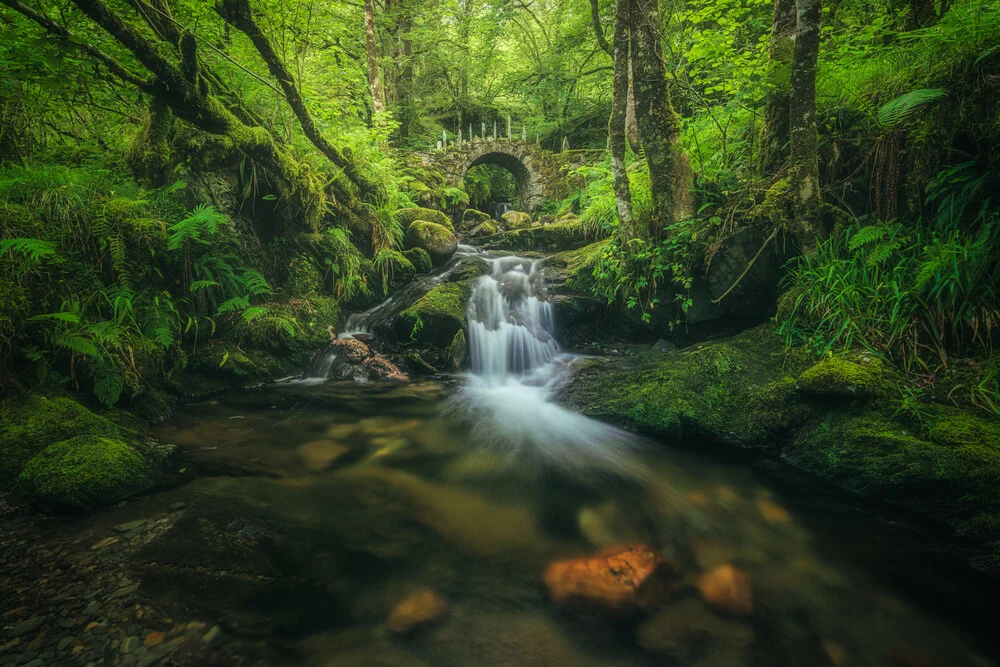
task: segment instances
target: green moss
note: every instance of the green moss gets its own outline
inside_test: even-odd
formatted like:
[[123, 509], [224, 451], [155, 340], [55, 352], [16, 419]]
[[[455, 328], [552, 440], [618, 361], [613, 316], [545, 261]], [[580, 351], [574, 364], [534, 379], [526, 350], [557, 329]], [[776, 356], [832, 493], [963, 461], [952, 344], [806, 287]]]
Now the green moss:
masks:
[[422, 248], [413, 248], [403, 252], [404, 257], [413, 265], [416, 274], [425, 274], [430, 272], [433, 268], [433, 263], [429, 254]]
[[1000, 447], [1000, 421], [981, 417], [971, 414], [956, 411], [936, 419], [930, 426], [928, 432], [929, 438], [937, 444], [957, 447], [972, 444], [995, 445]]
[[143, 456], [131, 446], [118, 439], [89, 435], [83, 435], [52, 444], [32, 459], [23, 470], [18, 480], [18, 489], [34, 501], [60, 508], [82, 510], [115, 502], [146, 488], [154, 479], [154, 472]]
[[480, 258], [470, 258], [465, 260], [450, 273], [449, 282], [471, 281], [489, 273], [491, 269], [489, 263]]
[[467, 209], [463, 212], [462, 219], [462, 226], [470, 228], [475, 226], [483, 222], [490, 221], [491, 217], [489, 214], [475, 209]]
[[591, 294], [594, 283], [593, 268], [602, 255], [610, 240], [602, 240], [575, 250], [560, 252], [550, 257], [546, 262], [546, 267], [550, 267], [556, 274], [556, 278], [571, 291], [577, 292], [581, 294]]
[[517, 250], [560, 251], [582, 247], [586, 242], [583, 226], [577, 222], [567, 222], [563, 223], [555, 223], [541, 227], [502, 232], [492, 237], [484, 247]]
[[35, 455], [53, 443], [82, 435], [101, 436], [129, 440], [136, 437], [136, 433], [115, 423], [108, 418], [96, 414], [70, 398], [58, 396], [47, 397], [33, 394], [13, 398], [0, 412], [0, 459], [0, 488], [9, 487], [24, 467]]
[[501, 218], [507, 230], [514, 230], [527, 229], [531, 228], [531, 219], [529, 214], [518, 211], [507, 211]]
[[314, 259], [306, 255], [298, 255], [291, 260], [288, 265], [288, 278], [284, 285], [287, 292], [294, 295], [304, 295], [317, 294], [323, 291], [323, 275]]
[[698, 436], [745, 446], [762, 446], [803, 420], [806, 409], [794, 402], [795, 385], [794, 372], [804, 366], [803, 360], [786, 355], [781, 343], [768, 326], [756, 328], [724, 341], [706, 344], [667, 355], [657, 352], [648, 352], [624, 359], [613, 359], [580, 372], [562, 397], [565, 401], [589, 414], [627, 423], [638, 428], [679, 437]]
[[958, 531], [992, 541], [999, 539], [1000, 489], [995, 482], [1000, 476], [1000, 443], [996, 440], [976, 440], [959, 443], [937, 444], [922, 439], [899, 423], [876, 411], [861, 412], [840, 411], [828, 414], [822, 421], [801, 432], [784, 454], [790, 461], [856, 492], [890, 500], [931, 514], [945, 516]]
[[464, 329], [460, 329], [455, 335], [447, 351], [449, 363], [452, 371], [459, 371], [465, 364], [467, 358], [468, 348]]
[[494, 235], [499, 232], [499, 227], [493, 220], [487, 220], [475, 226], [469, 233], [474, 238], [481, 238]]
[[866, 355], [857, 357], [857, 361], [851, 361], [842, 357], [830, 355], [802, 373], [798, 379], [799, 388], [806, 393], [817, 396], [849, 399], [871, 397], [885, 394], [887, 390], [887, 372], [880, 360], [874, 357]]
[[440, 224], [418, 220], [409, 226], [405, 235], [405, 244], [407, 249], [422, 248], [428, 253], [434, 265], [440, 265], [447, 261], [457, 251], [457, 239], [452, 231]]
[[455, 229], [451, 220], [448, 216], [441, 212], [436, 210], [425, 208], [415, 207], [413, 208], [401, 209], [395, 212], [395, 216], [405, 231], [415, 222], [419, 221], [430, 222], [444, 226], [454, 234]]
[[461, 281], [440, 285], [431, 290], [413, 305], [398, 314], [393, 326], [396, 335], [403, 341], [411, 340], [419, 344], [426, 344], [445, 349], [453, 340], [458, 331], [466, 326], [465, 305], [472, 292], [471, 281]]

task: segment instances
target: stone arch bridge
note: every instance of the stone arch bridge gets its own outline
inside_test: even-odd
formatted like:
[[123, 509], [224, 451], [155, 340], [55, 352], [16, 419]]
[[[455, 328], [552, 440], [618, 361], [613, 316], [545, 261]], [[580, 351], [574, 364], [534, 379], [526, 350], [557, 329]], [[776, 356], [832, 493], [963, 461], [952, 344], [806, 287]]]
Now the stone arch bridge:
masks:
[[445, 177], [447, 187], [462, 187], [464, 177], [470, 168], [482, 164], [493, 164], [501, 166], [513, 174], [518, 184], [518, 209], [531, 211], [545, 200], [561, 200], [570, 194], [572, 187], [567, 178], [571, 171], [582, 166], [600, 163], [606, 159], [607, 151], [601, 149], [567, 150], [559, 152], [548, 151], [533, 143], [506, 139], [476, 139], [422, 155], [422, 160]]

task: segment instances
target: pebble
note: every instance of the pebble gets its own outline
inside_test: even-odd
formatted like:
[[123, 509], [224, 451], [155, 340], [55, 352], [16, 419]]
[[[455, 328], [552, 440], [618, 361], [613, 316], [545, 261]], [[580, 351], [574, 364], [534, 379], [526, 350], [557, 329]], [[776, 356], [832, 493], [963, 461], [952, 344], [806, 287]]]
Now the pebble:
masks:
[[148, 635], [147, 635], [143, 643], [147, 647], [154, 647], [158, 646], [164, 642], [165, 638], [165, 634], [162, 632], [152, 632]]
[[18, 637], [36, 630], [44, 623], [44, 617], [40, 616], [37, 616], [21, 622], [15, 625], [11, 633], [13, 637]]
[[66, 637], [59, 641], [57, 648], [58, 651], [63, 651], [67, 648], [73, 643], [74, 639], [73, 637]]
[[118, 538], [114, 537], [107, 537], [94, 544], [91, 548], [92, 551], [98, 551], [118, 542]]
[[207, 643], [211, 643], [218, 637], [221, 632], [220, 626], [214, 625], [202, 638], [202, 642]]
[[138, 520], [121, 523], [114, 526], [114, 530], [120, 533], [127, 533], [142, 527], [146, 523], [146, 519], [140, 519]]
[[137, 649], [141, 646], [141, 642], [139, 638], [133, 635], [127, 638], [121, 648], [122, 653], [127, 654], [133, 653]]
[[169, 506], [169, 511], [173, 512], [178, 511], [186, 507], [186, 503], [182, 502], [175, 502]]

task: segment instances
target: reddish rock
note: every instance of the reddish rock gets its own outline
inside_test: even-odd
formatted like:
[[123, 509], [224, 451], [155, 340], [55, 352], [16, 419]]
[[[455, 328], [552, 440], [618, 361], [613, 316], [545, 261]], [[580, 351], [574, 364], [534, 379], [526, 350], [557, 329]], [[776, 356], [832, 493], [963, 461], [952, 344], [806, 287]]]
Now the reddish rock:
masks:
[[431, 589], [423, 589], [411, 595], [396, 605], [387, 622], [387, 626], [390, 631], [399, 634], [406, 634], [432, 625], [443, 619], [449, 611], [449, 605], [441, 596]]
[[359, 364], [363, 362], [371, 353], [370, 348], [364, 343], [359, 340], [351, 338], [343, 339], [331, 339], [330, 344], [331, 350], [337, 353], [338, 357], [344, 361]]
[[387, 359], [379, 355], [375, 355], [366, 359], [362, 364], [362, 368], [369, 378], [392, 380], [407, 380], [406, 375], [400, 371], [398, 367]]
[[643, 545], [626, 547], [617, 547], [592, 556], [554, 562], [546, 569], [544, 580], [550, 596], [555, 603], [568, 606], [575, 606], [616, 615], [626, 615], [655, 606], [667, 594], [667, 583], [674, 570], [653, 548]]
[[716, 567], [707, 572], [700, 575], [696, 583], [696, 587], [707, 604], [718, 611], [741, 616], [750, 615], [753, 605], [753, 596], [749, 576], [744, 572], [727, 563]]

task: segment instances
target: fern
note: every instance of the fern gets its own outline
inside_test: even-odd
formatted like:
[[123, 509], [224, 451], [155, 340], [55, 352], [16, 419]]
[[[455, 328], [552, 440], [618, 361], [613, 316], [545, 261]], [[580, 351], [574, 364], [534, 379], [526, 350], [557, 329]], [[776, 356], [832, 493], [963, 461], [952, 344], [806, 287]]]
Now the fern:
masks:
[[879, 124], [886, 128], [894, 128], [906, 120], [921, 106], [939, 99], [947, 94], [947, 90], [936, 88], [930, 89], [917, 89], [899, 96], [881, 106], [876, 115]]
[[11, 239], [0, 239], [0, 257], [9, 254], [20, 254], [32, 263], [36, 263], [46, 257], [51, 257], [56, 255], [56, 248], [55, 243], [32, 238], [15, 238]]
[[198, 205], [188, 217], [170, 227], [167, 246], [169, 250], [179, 250], [188, 241], [203, 244], [209, 243], [205, 236], [211, 237], [215, 235], [221, 225], [227, 222], [226, 216], [219, 212], [212, 206]]
[[250, 307], [250, 302], [248, 296], [237, 296], [226, 300], [217, 309], [217, 314], [220, 315], [230, 313], [237, 312]]

